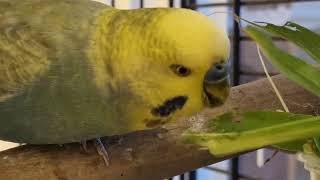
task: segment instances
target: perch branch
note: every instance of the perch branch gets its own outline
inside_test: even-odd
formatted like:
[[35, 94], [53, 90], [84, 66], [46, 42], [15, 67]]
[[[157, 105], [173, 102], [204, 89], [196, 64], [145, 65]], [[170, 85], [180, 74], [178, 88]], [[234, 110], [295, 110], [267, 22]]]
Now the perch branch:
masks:
[[[255, 82], [232, 88], [231, 96], [224, 106], [210, 110], [208, 109], [202, 112], [195, 118], [187, 118], [179, 120], [177, 123], [169, 125], [163, 129], [158, 129], [133, 133], [117, 137], [109, 138], [109, 152], [111, 159], [111, 165], [106, 167], [103, 160], [95, 151], [93, 145], [89, 146], [88, 152], [85, 152], [81, 149], [79, 144], [70, 144], [62, 146], [54, 145], [28, 145], [5, 151], [0, 153], [0, 179], [25, 180], [33, 180], [37, 179], [42, 180], [69, 180], [73, 179], [80, 180], [90, 179], [91, 180], [106, 179], [110, 180], [127, 179], [133, 180], [154, 179], [161, 179], [173, 176], [188, 171], [224, 160], [231, 157], [218, 158], [209, 154], [207, 150], [201, 149], [195, 146], [185, 144], [181, 142], [181, 133], [190, 126], [198, 128], [209, 119], [224, 112], [243, 110], [274, 110], [281, 109], [281, 105], [267, 80], [263, 79]], [[318, 97], [312, 95], [294, 83], [281, 76], [274, 76], [274, 80], [292, 112], [308, 114], [318, 114], [320, 102]], [[115, 139], [114, 143], [110, 139]]]

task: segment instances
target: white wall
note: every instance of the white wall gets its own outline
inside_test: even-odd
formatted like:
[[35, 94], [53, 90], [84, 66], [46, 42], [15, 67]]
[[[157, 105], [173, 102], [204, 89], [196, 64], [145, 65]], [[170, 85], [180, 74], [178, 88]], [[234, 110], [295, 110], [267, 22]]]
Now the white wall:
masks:
[[3, 141], [0, 140], [0, 151], [6, 150], [11, 148], [19, 146], [19, 144], [9, 142]]

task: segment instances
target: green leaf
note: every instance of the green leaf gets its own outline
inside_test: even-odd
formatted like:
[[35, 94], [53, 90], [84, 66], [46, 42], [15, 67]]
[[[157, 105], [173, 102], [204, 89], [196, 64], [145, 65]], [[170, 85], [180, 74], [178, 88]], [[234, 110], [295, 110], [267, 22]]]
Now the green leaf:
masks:
[[274, 66], [277, 68], [285, 75], [290, 79], [296, 82], [308, 90], [317, 95], [320, 96], [320, 72], [314, 67], [301, 59], [291, 55], [283, 51], [274, 45], [270, 37], [264, 32], [257, 28], [252, 26], [249, 26], [243, 30], [258, 43], [260, 48]]
[[314, 137], [313, 140], [315, 145], [318, 152], [320, 152], [320, 137]]
[[227, 113], [220, 116], [213, 120], [208, 123], [209, 128], [215, 132], [223, 133], [228, 132], [238, 132], [250, 130], [260, 128], [264, 128], [272, 126], [277, 124], [296, 121], [302, 119], [311, 118], [315, 116], [309, 115], [295, 114], [283, 112], [263, 111], [247, 111], [249, 112], [237, 113]]
[[209, 132], [187, 132], [183, 135], [185, 142], [199, 145], [208, 148], [213, 155], [222, 156], [259, 148], [270, 145], [305, 139], [320, 135], [320, 117], [316, 117], [307, 115], [302, 115], [280, 112], [274, 112], [258, 111], [256, 112], [247, 112], [236, 114], [232, 113], [228, 113], [210, 121], [208, 124]]
[[304, 27], [292, 22], [288, 22], [284, 25], [283, 26], [279, 26], [269, 23], [262, 22], [262, 26], [261, 23], [255, 23], [244, 20], [249, 23], [269, 32], [277, 36], [279, 36], [292, 42], [299, 46], [301, 48], [313, 58], [317, 61], [320, 62], [320, 35]]
[[303, 146], [307, 141], [307, 139], [303, 139], [303, 140], [292, 141], [278, 144], [274, 145], [273, 146], [279, 149], [293, 152], [302, 152], [303, 150]]

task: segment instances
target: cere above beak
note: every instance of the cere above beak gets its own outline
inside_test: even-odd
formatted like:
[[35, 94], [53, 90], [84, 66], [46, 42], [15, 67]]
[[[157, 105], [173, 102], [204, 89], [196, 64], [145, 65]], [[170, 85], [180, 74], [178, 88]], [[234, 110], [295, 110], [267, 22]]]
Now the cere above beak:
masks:
[[203, 87], [205, 104], [209, 106], [210, 107], [214, 107], [223, 104], [224, 102], [228, 96], [230, 88], [230, 83], [229, 76], [228, 67], [226, 63], [217, 63], [210, 68], [206, 74], [204, 78]]

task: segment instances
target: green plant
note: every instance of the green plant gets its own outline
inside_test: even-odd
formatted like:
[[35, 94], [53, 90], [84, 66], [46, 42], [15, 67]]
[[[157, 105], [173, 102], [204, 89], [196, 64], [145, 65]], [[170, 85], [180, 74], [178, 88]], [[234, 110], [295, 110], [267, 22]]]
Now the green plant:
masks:
[[[291, 151], [303, 151], [307, 148], [309, 153], [311, 148], [316, 155], [320, 146], [320, 116], [302, 115], [286, 112], [254, 111], [256, 112], [250, 112], [228, 113], [211, 120], [208, 126], [209, 132], [193, 132], [189, 131], [183, 134], [186, 142], [200, 145], [209, 149], [211, 153], [217, 156], [222, 156], [259, 148], [269, 145], [273, 145], [281, 149], [285, 149]], [[307, 63], [303, 60], [280, 49], [273, 42], [271, 36], [278, 36], [292, 42], [301, 48], [313, 58], [316, 64], [320, 64], [320, 36], [308, 29], [292, 22], [288, 22], [282, 26], [278, 26], [270, 23], [258, 22], [252, 22], [242, 19], [240, 19], [250, 24], [242, 30], [255, 41], [263, 53], [276, 68], [289, 79], [295, 82], [316, 95], [320, 97], [320, 71], [313, 65]]]

